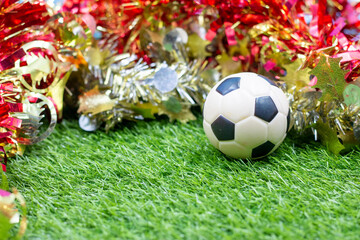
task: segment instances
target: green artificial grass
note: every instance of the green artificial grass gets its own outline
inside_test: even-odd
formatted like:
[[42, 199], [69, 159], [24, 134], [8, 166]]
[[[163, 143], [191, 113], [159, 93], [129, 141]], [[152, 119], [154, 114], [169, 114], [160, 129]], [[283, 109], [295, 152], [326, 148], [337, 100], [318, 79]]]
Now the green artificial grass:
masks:
[[288, 137], [275, 153], [261, 161], [245, 161], [228, 159], [210, 145], [204, 133], [200, 119], [188, 124], [171, 124], [164, 120], [147, 122], [127, 123], [107, 134], [100, 130], [95, 133], [81, 131], [74, 120], [64, 121], [46, 141], [28, 148], [24, 156], [12, 160], [8, 165], [8, 176], [11, 187], [16, 187], [27, 200], [29, 223], [25, 239], [227, 239], [357, 239], [360, 234], [360, 154], [358, 150], [343, 156], [336, 156], [329, 153], [318, 143], [305, 143]]

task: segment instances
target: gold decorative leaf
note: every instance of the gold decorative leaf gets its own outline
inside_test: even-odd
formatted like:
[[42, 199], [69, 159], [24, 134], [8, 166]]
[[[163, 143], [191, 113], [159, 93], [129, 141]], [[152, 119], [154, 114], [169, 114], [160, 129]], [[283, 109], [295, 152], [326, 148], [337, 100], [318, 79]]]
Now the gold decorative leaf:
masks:
[[196, 118], [193, 114], [190, 109], [190, 105], [183, 105], [181, 111], [177, 113], [172, 112], [168, 110], [167, 109], [165, 106], [159, 106], [159, 115], [166, 115], [168, 116], [170, 121], [172, 122], [176, 120], [180, 121], [182, 123], [186, 123], [193, 120], [196, 120]]
[[155, 114], [158, 113], [159, 109], [158, 106], [156, 106], [150, 103], [139, 103], [137, 104], [132, 106], [131, 109], [135, 112], [142, 115], [145, 118], [151, 119], [155, 119]]
[[105, 94], [100, 93], [100, 92], [97, 85], [96, 87], [79, 97], [79, 104], [78, 113], [84, 113], [82, 114], [90, 113], [95, 114], [106, 111], [112, 109], [115, 105], [116, 100], [112, 100]]
[[322, 144], [326, 146], [329, 151], [337, 155], [345, 148], [340, 142], [336, 133], [328, 124], [324, 123], [320, 120], [316, 123], [315, 127], [319, 134], [320, 140]]
[[54, 86], [50, 86], [49, 93], [48, 95], [53, 99], [56, 105], [58, 112], [58, 119], [62, 119], [63, 105], [63, 99], [65, 87], [68, 80], [71, 74], [71, 71], [68, 71], [62, 79], [55, 85]]
[[240, 61], [234, 61], [227, 53], [223, 52], [222, 54], [217, 56], [216, 59], [219, 64], [221, 67], [222, 76], [225, 77], [232, 74], [237, 73], [242, 71], [242, 66]]
[[301, 69], [302, 64], [303, 66], [303, 62], [302, 60], [298, 58], [293, 62], [284, 66], [284, 69], [285, 67], [287, 73], [286, 76], [282, 77], [281, 76], [281, 80], [285, 81], [288, 86], [295, 86], [299, 88], [301, 88], [308, 85], [309, 81], [310, 75], [309, 69]]
[[189, 52], [192, 57], [197, 58], [203, 58], [211, 55], [210, 53], [206, 51], [206, 46], [211, 43], [210, 42], [206, 40], [203, 40], [199, 35], [195, 34], [190, 34], [188, 38], [188, 41], [187, 46], [188, 46], [190, 51]]

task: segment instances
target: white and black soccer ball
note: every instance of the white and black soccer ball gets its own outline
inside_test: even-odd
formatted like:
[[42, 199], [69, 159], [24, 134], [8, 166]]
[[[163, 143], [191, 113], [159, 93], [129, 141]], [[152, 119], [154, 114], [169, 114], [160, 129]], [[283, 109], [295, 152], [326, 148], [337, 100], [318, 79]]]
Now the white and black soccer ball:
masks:
[[204, 107], [203, 114], [204, 118], [203, 125], [206, 134], [212, 145], [228, 156], [235, 158], [261, 158], [273, 152], [282, 143], [286, 136], [289, 127], [290, 117], [289, 103], [283, 91], [275, 85], [273, 81], [259, 74], [248, 72], [245, 72], [231, 75], [225, 78], [214, 86], [207, 97]]

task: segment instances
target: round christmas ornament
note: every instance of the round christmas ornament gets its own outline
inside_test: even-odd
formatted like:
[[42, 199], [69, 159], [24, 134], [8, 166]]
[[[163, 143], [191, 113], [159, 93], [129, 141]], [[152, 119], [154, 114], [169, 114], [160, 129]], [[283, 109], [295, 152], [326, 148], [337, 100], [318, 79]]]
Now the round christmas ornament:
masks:
[[234, 74], [227, 77], [215, 85], [210, 92], [205, 102], [203, 115], [204, 115], [203, 126], [206, 134], [212, 145], [228, 156], [235, 158], [261, 158], [273, 152], [283, 141], [289, 128], [290, 116], [289, 103], [283, 91], [279, 88], [269, 79], [259, 74], [247, 72]]

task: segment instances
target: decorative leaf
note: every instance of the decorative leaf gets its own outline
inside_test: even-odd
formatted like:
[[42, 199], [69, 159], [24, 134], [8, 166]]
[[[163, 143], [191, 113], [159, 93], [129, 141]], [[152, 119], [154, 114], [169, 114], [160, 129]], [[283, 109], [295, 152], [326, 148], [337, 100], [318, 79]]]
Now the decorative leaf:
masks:
[[355, 137], [354, 133], [349, 131], [348, 133], [347, 131], [345, 135], [340, 133], [338, 136], [339, 139], [341, 139], [341, 143], [342, 143], [345, 149], [343, 150], [346, 152], [351, 150], [355, 148], [354, 147], [359, 145], [360, 143]]
[[109, 96], [105, 94], [100, 93], [98, 86], [97, 86], [85, 93], [79, 97], [79, 104], [78, 113], [89, 113], [96, 114], [112, 109], [115, 105], [115, 100], [109, 98]]
[[315, 127], [318, 132], [321, 143], [325, 146], [326, 146], [329, 151], [337, 155], [345, 148], [340, 142], [337, 135], [336, 131], [335, 131], [327, 124], [326, 124], [319, 120], [316, 124]]
[[231, 56], [235, 56], [240, 54], [242, 56], [246, 56], [250, 54], [249, 49], [249, 39], [247, 38], [245, 38], [236, 42], [238, 43], [237, 45], [229, 46], [229, 55]]
[[165, 106], [160, 106], [159, 109], [159, 115], [167, 115], [172, 123], [174, 121], [176, 120], [180, 121], [182, 123], [186, 123], [192, 120], [196, 120], [196, 118], [193, 114], [190, 109], [190, 105], [182, 105], [182, 110], [178, 113], [174, 113], [167, 110]]
[[87, 50], [85, 57], [90, 65], [97, 66], [98, 66], [104, 63], [105, 61], [105, 59], [107, 59], [112, 56], [109, 50], [103, 50], [97, 47], [91, 47], [91, 48]]
[[70, 76], [72, 71], [68, 71], [62, 79], [55, 85], [54, 86], [50, 86], [49, 92], [49, 96], [53, 99], [56, 105], [58, 112], [58, 119], [62, 119], [63, 109], [63, 104], [64, 106], [63, 100], [64, 92], [66, 84]]
[[182, 105], [181, 104], [176, 98], [171, 96], [168, 100], [164, 102], [164, 105], [167, 110], [174, 113], [180, 113], [182, 109]]
[[355, 105], [360, 106], [360, 87], [357, 86], [352, 84], [349, 84], [345, 89], [343, 93], [344, 100], [345, 104], [349, 106], [350, 105]]
[[210, 42], [206, 40], [204, 40], [198, 35], [194, 33], [195, 34], [190, 34], [188, 38], [188, 42], [187, 45], [189, 48], [191, 55], [196, 58], [203, 58], [211, 55], [210, 53], [206, 51], [206, 46], [211, 43]]
[[222, 76], [225, 77], [229, 75], [234, 74], [240, 72], [242, 72], [242, 68], [241, 61], [235, 61], [225, 52], [224, 52], [220, 55], [216, 56], [216, 59], [219, 64], [221, 67]]
[[159, 109], [158, 110], [158, 106], [156, 106], [150, 103], [139, 103], [137, 104], [132, 106], [131, 109], [137, 113], [142, 115], [145, 118], [151, 119], [155, 119], [154, 114], [158, 113]]
[[299, 88], [301, 88], [305, 86], [309, 83], [310, 75], [310, 74], [308, 69], [300, 69], [303, 64], [302, 60], [298, 58], [293, 62], [284, 66], [287, 72], [286, 76], [282, 77], [281, 79], [285, 81], [288, 86], [296, 86]]
[[317, 83], [313, 88], [319, 88], [322, 92], [322, 96], [320, 99], [320, 101], [342, 100], [345, 87], [346, 83], [345, 78], [346, 71], [340, 68], [340, 62], [341, 58], [327, 58], [323, 55], [322, 55], [319, 62], [314, 69], [309, 72], [317, 77]]
[[214, 86], [220, 79], [220, 74], [218, 70], [214, 69], [209, 69], [205, 70], [200, 74], [201, 78], [206, 79], [206, 81], [214, 83]]
[[144, 29], [148, 35], [149, 39], [150, 37], [149, 41], [151, 42], [155, 42], [162, 43], [164, 38], [162, 35], [157, 32], [153, 32], [148, 29]]
[[102, 53], [100, 49], [100, 48], [91, 47], [87, 52], [86, 57], [88, 60], [89, 64], [94, 66], [98, 66], [103, 62]]

